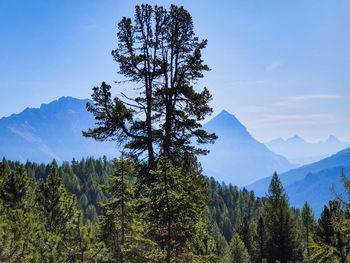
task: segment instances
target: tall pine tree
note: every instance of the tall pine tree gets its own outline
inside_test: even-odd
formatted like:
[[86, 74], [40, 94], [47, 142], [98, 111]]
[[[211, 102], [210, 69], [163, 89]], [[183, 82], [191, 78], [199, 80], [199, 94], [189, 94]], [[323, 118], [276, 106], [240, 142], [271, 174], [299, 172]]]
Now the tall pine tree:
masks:
[[302, 259], [302, 253], [299, 238], [297, 234], [295, 222], [289, 206], [288, 200], [281, 182], [276, 172], [274, 174], [270, 184], [267, 199], [264, 208], [264, 215], [267, 233], [269, 233], [267, 243], [267, 256], [268, 262], [274, 262], [278, 260], [282, 263], [286, 263], [289, 261], [297, 261]]
[[109, 184], [100, 186], [102, 189], [109, 197], [108, 201], [104, 204], [102, 204], [103, 213], [100, 219], [100, 227], [101, 231], [100, 236], [112, 253], [113, 259], [117, 262], [125, 262], [124, 245], [128, 242], [132, 242], [133, 236], [133, 232], [132, 228], [135, 215], [135, 207], [134, 203], [135, 195], [134, 182], [137, 175], [137, 171], [136, 166], [131, 159], [126, 159], [123, 152], [119, 160], [114, 159], [113, 161], [115, 168], [114, 175], [109, 177]]
[[314, 219], [314, 215], [312, 210], [310, 206], [309, 206], [307, 202], [305, 202], [304, 206], [303, 206], [301, 214], [302, 226], [302, 233], [304, 242], [306, 249], [307, 259], [311, 258], [310, 257], [309, 245], [315, 230], [316, 223]]

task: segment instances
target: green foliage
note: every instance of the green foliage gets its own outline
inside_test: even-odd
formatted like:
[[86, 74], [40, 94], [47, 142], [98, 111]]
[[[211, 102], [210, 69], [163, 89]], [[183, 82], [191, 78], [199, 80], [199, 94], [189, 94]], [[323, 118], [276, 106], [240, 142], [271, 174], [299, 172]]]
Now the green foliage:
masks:
[[347, 219], [345, 211], [341, 209], [339, 202], [335, 201], [329, 201], [329, 208], [325, 206], [320, 218], [318, 221], [318, 226], [317, 226], [314, 240], [312, 240], [310, 247], [311, 254], [310, 259], [316, 262], [339, 262], [344, 263], [349, 262], [350, 258], [350, 226], [349, 219]]
[[[347, 262], [349, 258], [350, 231], [348, 202], [345, 200], [333, 201], [326, 207], [317, 223], [313, 219], [313, 214], [311, 209], [306, 203], [301, 212], [289, 208], [288, 201], [277, 175], [274, 176], [267, 199], [256, 199], [253, 193], [223, 184], [219, 184], [212, 179], [205, 179], [198, 175], [198, 167], [192, 166], [185, 168], [174, 168], [168, 160], [164, 159], [154, 173], [154, 182], [150, 185], [142, 185], [138, 178], [139, 174], [138, 163], [124, 157], [111, 163], [104, 159], [84, 159], [78, 162], [74, 160], [71, 164], [65, 162], [57, 168], [54, 163], [50, 171], [50, 167], [27, 162], [23, 167], [20, 163], [3, 160], [0, 166], [0, 260], [11, 262], [121, 262], [116, 255], [123, 253], [125, 262], [166, 262], [167, 258], [168, 217], [170, 214], [171, 238], [170, 248], [171, 262], [218, 262], [229, 257], [229, 249], [224, 235], [226, 231], [237, 234], [250, 258], [250, 262], [265, 262], [285, 261], [278, 252], [285, 246], [290, 261], [301, 260], [300, 246], [294, 244], [302, 244], [305, 251], [304, 262]], [[125, 214], [125, 243], [121, 245], [121, 197], [123, 197], [129, 215]], [[206, 188], [213, 202], [203, 209], [207, 203]], [[91, 201], [104, 200], [101, 209]], [[102, 181], [105, 193], [96, 189]], [[100, 212], [102, 215], [98, 225], [94, 224]], [[119, 246], [112, 246], [113, 239], [118, 242]], [[121, 181], [121, 171], [126, 176]], [[300, 235], [295, 229], [298, 223]], [[69, 176], [77, 178], [70, 182]], [[79, 207], [84, 210], [84, 215], [79, 211]], [[79, 196], [79, 204], [75, 196]], [[225, 226], [224, 221], [230, 222]]]
[[62, 233], [66, 233], [69, 229], [70, 225], [74, 219], [76, 215], [77, 207], [76, 198], [73, 194], [68, 193], [58, 173], [57, 167], [53, 163], [51, 171], [45, 183], [41, 178], [38, 184], [35, 191], [36, 208], [42, 216], [47, 231], [56, 234]]
[[[93, 222], [97, 222], [100, 211], [99, 202], [105, 202], [107, 198], [99, 187], [100, 184], [108, 184], [108, 176], [113, 173], [113, 163], [109, 161], [105, 157], [101, 159], [85, 158], [78, 162], [74, 158], [71, 163], [63, 162], [58, 168], [58, 172], [64, 184], [68, 191], [76, 196], [80, 207], [84, 212], [84, 220], [88, 219]], [[31, 183], [33, 187], [41, 179], [46, 180], [51, 170], [50, 165], [32, 163], [28, 161], [24, 166]], [[3, 163], [3, 169], [7, 168], [7, 172], [14, 171], [20, 169], [21, 165], [19, 162], [6, 161], [4, 158]]]
[[[329, 201], [329, 207], [325, 206], [317, 225], [314, 240], [311, 241], [310, 248], [311, 253], [310, 258], [312, 262], [335, 262], [348, 263], [350, 259], [350, 203], [341, 196], [336, 194], [337, 201]], [[348, 196], [348, 201], [350, 196], [350, 182], [342, 171], [341, 178], [344, 184], [345, 191]]]
[[238, 234], [234, 234], [231, 240], [225, 256], [223, 262], [224, 263], [250, 263], [250, 257], [248, 252], [243, 242], [240, 238]]
[[24, 209], [26, 204], [27, 199], [30, 189], [30, 181], [27, 176], [25, 168], [23, 166], [19, 166], [15, 171], [9, 171], [6, 163], [2, 163], [0, 167], [1, 173], [0, 178], [1, 182], [0, 189], [0, 197], [3, 202], [2, 203], [5, 209], [15, 210], [16, 209]]
[[165, 249], [166, 253], [166, 262], [171, 262], [173, 258], [181, 259], [185, 255], [186, 249], [186, 244], [191, 240], [195, 238], [199, 225], [198, 224], [202, 219], [204, 208], [208, 201], [205, 188], [204, 187], [203, 178], [194, 173], [186, 173], [179, 169], [175, 169], [166, 157], [161, 157], [159, 161], [157, 171], [151, 172], [155, 179], [149, 188], [147, 188], [147, 193], [144, 197], [145, 216], [145, 219], [149, 224], [148, 234], [160, 247]]
[[117, 97], [112, 97], [111, 86], [103, 82], [100, 87], [94, 87], [92, 96], [94, 104], [87, 104], [87, 109], [94, 114], [97, 126], [82, 133], [86, 136], [101, 140], [113, 139], [124, 145], [136, 158], [145, 153], [148, 169], [143, 176], [147, 177], [150, 170], [156, 170], [158, 156], [164, 155], [175, 163], [180, 164], [184, 154], [195, 154], [206, 153], [206, 151], [195, 147], [191, 142], [191, 138], [197, 139], [198, 144], [213, 142], [216, 136], [203, 130], [200, 122], [213, 111], [208, 104], [211, 99], [211, 95], [205, 87], [200, 93], [193, 86], [197, 80], [203, 77], [203, 72], [209, 70], [208, 66], [204, 64], [201, 54], [202, 49], [206, 48], [207, 40], [200, 41], [195, 35], [192, 18], [188, 11], [183, 8], [172, 5], [168, 10], [160, 6], [153, 6], [147, 4], [135, 7], [135, 19], [124, 17], [118, 24], [118, 48], [114, 50], [112, 54], [120, 69], [119, 73], [127, 80], [137, 85], [136, 97], [130, 97], [123, 94]]
[[267, 245], [266, 249], [268, 262], [273, 262], [277, 259], [283, 263], [290, 261], [302, 260], [302, 253], [298, 234], [296, 228], [295, 220], [292, 214], [285, 192], [277, 174], [275, 173], [270, 184], [269, 189], [268, 196], [264, 206], [264, 222], [266, 229], [266, 233], [268, 233], [266, 244]]
[[[91, 231], [86, 230], [88, 226], [82, 226], [82, 214], [77, 209], [77, 204], [75, 196], [67, 192], [58, 173], [57, 168], [55, 163], [53, 163], [51, 172], [48, 176], [45, 183], [41, 178], [33, 191], [24, 168], [17, 163], [9, 163], [9, 167], [4, 170], [4, 161], [0, 166], [1, 193], [0, 206], [0, 260], [9, 262], [94, 262], [103, 255], [103, 244], [98, 242], [94, 239]], [[29, 165], [27, 163], [26, 167], [32, 174], [36, 174], [35, 170], [45, 166]], [[11, 166], [16, 170], [14, 171], [9, 168]], [[7, 202], [5, 207], [1, 205]]]
[[257, 226], [255, 222], [253, 221], [249, 221], [247, 218], [243, 218], [243, 219], [239, 226], [238, 227], [237, 232], [244, 244], [251, 258], [251, 262], [259, 262], [258, 253], [257, 254], [258, 249], [257, 234], [256, 229], [257, 231]]
[[309, 246], [315, 230], [316, 224], [315, 219], [314, 221], [314, 216], [313, 212], [311, 208], [306, 201], [303, 207], [301, 213], [302, 231], [302, 235], [304, 243], [304, 247], [306, 248], [306, 258], [309, 259], [310, 255]]
[[[109, 177], [109, 185], [102, 185], [101, 189], [110, 197], [106, 203], [101, 205], [103, 209], [103, 214], [100, 218], [100, 236], [110, 250], [113, 256], [113, 260], [117, 262], [129, 262], [127, 258], [131, 257], [130, 252], [131, 250], [136, 251], [135, 241], [136, 225], [134, 221], [136, 220], [135, 205], [135, 187], [134, 182], [138, 172], [135, 163], [130, 159], [125, 159], [125, 155], [122, 153], [120, 160], [113, 160], [115, 167], [114, 175]], [[140, 253], [135, 252], [133, 255]], [[142, 257], [140, 254], [138, 258]]]
[[212, 178], [208, 182], [208, 194], [211, 200], [209, 207], [209, 220], [211, 224], [211, 235], [217, 238], [220, 234], [225, 236], [227, 242], [229, 242], [233, 235], [234, 231], [243, 219], [243, 218], [247, 218], [249, 221], [258, 219], [263, 202], [260, 198], [255, 198], [254, 192], [249, 192], [245, 189], [241, 190], [231, 185], [221, 184], [221, 185]]
[[267, 237], [266, 225], [262, 216], [260, 216], [257, 225], [257, 248], [258, 252], [256, 256], [256, 257], [258, 260], [258, 262], [263, 262], [264, 260], [264, 258], [267, 262], [266, 255]]

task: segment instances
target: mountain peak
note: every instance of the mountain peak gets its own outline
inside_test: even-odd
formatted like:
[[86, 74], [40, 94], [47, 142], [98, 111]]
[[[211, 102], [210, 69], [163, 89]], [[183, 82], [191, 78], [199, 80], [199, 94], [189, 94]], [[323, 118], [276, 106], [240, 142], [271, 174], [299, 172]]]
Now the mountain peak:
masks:
[[226, 114], [231, 115], [229, 112], [224, 109], [216, 116], [223, 115], [228, 115]]
[[246, 131], [246, 127], [232, 114], [225, 110], [222, 110], [222, 111], [208, 122], [205, 126], [208, 128], [211, 126], [216, 127], [220, 127], [225, 130], [242, 130]]
[[294, 142], [292, 143], [299, 142], [306, 142], [299, 136], [296, 135], [292, 137], [287, 139], [286, 141], [289, 142]]
[[279, 137], [279, 138], [274, 139], [270, 141], [266, 142], [266, 144], [273, 144], [284, 143], [285, 141], [285, 140]]
[[228, 119], [234, 120], [239, 122], [237, 118], [235, 116], [224, 109], [220, 112], [220, 113], [216, 115], [213, 119], [215, 119], [220, 118], [218, 119], [224, 118], [228, 120], [230, 120]]
[[287, 159], [270, 151], [266, 146], [253, 138], [242, 123], [232, 114], [225, 110], [223, 110], [207, 123], [203, 125], [203, 129], [209, 132], [214, 132], [218, 137], [216, 143], [205, 147], [211, 152], [210, 156], [203, 156], [200, 160], [203, 165], [203, 170], [205, 174], [213, 176], [218, 180], [222, 180], [228, 183], [233, 183], [240, 186], [246, 185], [250, 182], [257, 180], [257, 178], [262, 178], [264, 174], [270, 175], [275, 171], [286, 171], [292, 167], [289, 163]]
[[337, 139], [334, 135], [330, 135], [327, 140], [326, 142], [331, 143], [336, 143], [340, 142], [338, 138]]

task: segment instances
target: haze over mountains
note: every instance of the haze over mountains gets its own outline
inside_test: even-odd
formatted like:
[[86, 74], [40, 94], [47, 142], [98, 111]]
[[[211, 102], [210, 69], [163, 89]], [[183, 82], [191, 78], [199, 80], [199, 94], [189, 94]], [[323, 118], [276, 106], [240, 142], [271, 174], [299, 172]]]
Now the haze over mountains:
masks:
[[[267, 144], [270, 148], [254, 139], [243, 124], [233, 115], [224, 110], [204, 125], [204, 129], [216, 133], [219, 137], [215, 144], [206, 146], [210, 151], [209, 155], [200, 157], [204, 174], [217, 180], [240, 186], [249, 185], [248, 189], [254, 190], [257, 196], [264, 196], [267, 191], [273, 172], [277, 171], [290, 198], [291, 204], [300, 208], [307, 200], [318, 214], [327, 201], [334, 198], [330, 189], [333, 184], [337, 192], [342, 190], [339, 176], [343, 167], [346, 174], [350, 172], [350, 148], [340, 151], [332, 156], [298, 168], [281, 155], [275, 153], [270, 149], [275, 149], [297, 160], [298, 155], [305, 159], [307, 155], [315, 157], [319, 148], [321, 153], [318, 158], [324, 155], [331, 155], [331, 151], [348, 145], [331, 136], [325, 143], [311, 144], [306, 142], [297, 136], [287, 140], [278, 139]], [[82, 100], [69, 97], [63, 97], [48, 104], [42, 104], [40, 108], [31, 109], [27, 108], [23, 112], [0, 119], [0, 156], [11, 160], [43, 162], [48, 163], [55, 159], [59, 162], [66, 160], [78, 159], [88, 156], [100, 157], [104, 155], [110, 158], [119, 157], [119, 149], [114, 142], [97, 142], [90, 138], [83, 138], [81, 131], [94, 126], [94, 119], [91, 113], [87, 112], [85, 106], [89, 99]]]
[[[350, 148], [347, 148], [331, 156], [314, 163], [308, 164], [278, 175], [290, 199], [291, 206], [292, 205], [299, 208], [307, 201], [315, 211], [315, 215], [319, 215], [324, 206], [329, 202], [327, 201], [334, 199], [335, 197], [331, 189], [333, 186], [336, 193], [341, 193], [343, 189], [342, 183], [339, 179], [343, 169], [345, 174], [350, 175]], [[268, 192], [268, 188], [272, 178], [271, 176], [257, 181], [247, 187], [249, 190], [253, 190], [257, 196], [264, 196]]]
[[235, 116], [224, 110], [202, 127], [209, 132], [215, 132], [219, 137], [215, 144], [207, 146], [210, 151], [209, 155], [200, 158], [205, 174], [213, 177], [220, 181], [240, 186], [244, 186], [255, 180], [271, 175], [274, 171], [283, 172], [295, 167], [284, 157], [274, 153], [263, 144], [254, 139], [248, 131], [246, 127], [241, 124]]
[[26, 108], [23, 112], [6, 117], [0, 119], [0, 157], [4, 156], [10, 160], [42, 162], [48, 163], [55, 159], [59, 162], [65, 160], [70, 160], [74, 157], [77, 159], [88, 156], [95, 156], [99, 157], [105, 155], [109, 157], [114, 157], [120, 154], [113, 144], [97, 142], [92, 139], [83, 137], [81, 131], [93, 126], [94, 122], [93, 116], [86, 111], [85, 105], [90, 100], [82, 100], [69, 97], [63, 97], [48, 104], [42, 104], [40, 108]]
[[264, 144], [271, 150], [286, 157], [290, 162], [297, 164], [305, 164], [315, 162], [327, 157], [334, 153], [335, 153], [350, 146], [350, 142], [343, 142], [341, 141], [333, 135], [330, 135], [326, 141], [321, 141], [317, 143], [311, 143], [307, 142], [299, 136], [292, 137], [285, 140], [281, 138], [276, 139]]
[[[54, 158], [58, 161], [77, 159], [88, 156], [100, 157], [105, 155], [109, 158], [119, 157], [119, 150], [114, 142], [97, 142], [90, 138], [84, 138], [80, 132], [94, 126], [94, 120], [92, 114], [88, 112], [85, 107], [87, 100], [82, 100], [69, 97], [63, 97], [48, 104], [42, 104], [40, 108], [32, 109], [27, 108], [23, 112], [0, 119], [0, 156], [4, 156], [8, 159], [24, 161], [28, 160], [38, 162], [50, 162]], [[207, 147], [211, 150], [210, 155], [201, 158], [205, 174], [214, 177], [218, 180], [242, 186], [270, 175], [276, 170], [280, 172], [286, 171], [293, 167], [287, 159], [270, 151], [265, 145], [255, 140], [241, 123], [234, 116], [226, 111], [223, 111], [203, 126], [209, 131], [214, 132], [220, 137], [216, 143]]]

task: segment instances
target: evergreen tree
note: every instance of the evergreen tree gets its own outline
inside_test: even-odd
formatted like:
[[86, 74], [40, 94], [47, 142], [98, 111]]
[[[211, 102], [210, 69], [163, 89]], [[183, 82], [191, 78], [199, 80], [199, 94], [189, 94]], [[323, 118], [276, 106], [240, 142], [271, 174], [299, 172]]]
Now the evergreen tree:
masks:
[[266, 229], [269, 234], [267, 242], [267, 257], [269, 262], [273, 262], [278, 259], [281, 263], [285, 263], [288, 261], [297, 261], [302, 259], [302, 256], [300, 242], [296, 229], [295, 222], [291, 212], [287, 198], [282, 185], [278, 177], [277, 173], [275, 173], [270, 184], [267, 199], [264, 208], [264, 214], [266, 225]]
[[10, 171], [6, 163], [0, 163], [0, 178], [1, 182], [0, 189], [0, 197], [2, 201], [3, 206], [7, 209], [13, 210], [18, 209], [24, 209], [27, 201], [28, 201], [28, 195], [30, 192], [30, 186], [31, 182], [27, 175], [25, 168], [22, 166], [18, 167], [15, 171]]
[[301, 213], [302, 225], [303, 229], [302, 227], [303, 232], [302, 232], [306, 249], [307, 253], [307, 259], [309, 259], [310, 255], [309, 247], [310, 241], [312, 237], [315, 227], [316, 223], [315, 225], [314, 215], [313, 212], [311, 208], [306, 201], [303, 207]]
[[216, 241], [216, 255], [217, 255], [221, 258], [223, 258], [227, 250], [228, 244], [224, 236], [223, 235], [219, 235], [219, 236]]
[[252, 220], [251, 222], [245, 217], [244, 217], [237, 230], [238, 235], [239, 234], [240, 238], [243, 242], [250, 256], [251, 260], [251, 262], [261, 262], [258, 260], [257, 253], [257, 246], [256, 239], [257, 241], [256, 228], [255, 224]]
[[248, 252], [244, 245], [243, 241], [242, 241], [237, 233], [236, 232], [233, 236], [226, 253], [226, 255], [223, 262], [226, 263], [250, 263], [250, 257]]
[[29, 248], [33, 237], [33, 231], [36, 227], [33, 223], [33, 215], [26, 214], [30, 204], [30, 181], [23, 166], [18, 166], [15, 171], [11, 171], [7, 163], [4, 159], [0, 166], [0, 246], [0, 261], [17, 262], [23, 261], [29, 252]]
[[109, 250], [109, 262], [135, 262], [145, 263], [154, 261], [160, 257], [158, 252], [154, 249], [155, 243], [148, 239], [145, 234], [147, 226], [141, 219], [141, 215], [137, 213], [139, 203], [142, 203], [143, 198], [140, 197], [136, 198], [135, 190], [136, 186], [136, 177], [138, 174], [137, 166], [134, 160], [128, 158], [122, 153], [121, 158], [113, 161], [115, 168], [114, 174], [109, 179], [109, 183], [100, 187], [109, 197], [106, 203], [101, 203], [103, 213], [100, 217], [99, 228], [100, 229], [99, 236]]
[[134, 187], [132, 184], [132, 180], [134, 180], [137, 175], [137, 170], [133, 161], [129, 159], [125, 159], [125, 155], [122, 153], [120, 160], [113, 160], [115, 167], [114, 175], [110, 177], [109, 185], [102, 185], [101, 187], [104, 192], [110, 196], [106, 204], [101, 204], [104, 212], [100, 219], [101, 233], [102, 238], [113, 253], [115, 260], [122, 262], [124, 262], [123, 247], [127, 241], [127, 237], [131, 238], [133, 217], [135, 214], [133, 202], [135, 197]]
[[115, 61], [119, 64], [119, 74], [137, 85], [137, 97], [130, 97], [124, 94], [118, 97], [113, 98], [111, 94], [111, 86], [103, 82], [100, 87], [94, 87], [92, 97], [95, 105], [87, 104], [87, 109], [94, 114], [98, 127], [82, 133], [88, 137], [92, 137], [98, 140], [114, 139], [123, 144], [137, 157], [146, 153], [148, 170], [156, 170], [157, 158], [162, 154], [174, 162], [180, 162], [184, 154], [206, 153], [207, 151], [195, 148], [191, 142], [193, 136], [199, 144], [211, 142], [217, 137], [213, 134], [209, 134], [201, 128], [200, 122], [213, 111], [207, 103], [212, 99], [209, 91], [205, 88], [200, 92], [195, 91], [193, 85], [199, 79], [203, 77], [203, 72], [209, 70], [208, 66], [204, 64], [201, 55], [201, 51], [207, 44], [206, 40], [199, 41], [194, 32], [192, 17], [184, 8], [173, 5], [167, 10], [159, 6], [154, 7], [147, 5], [135, 6], [135, 20], [125, 17], [118, 23], [118, 48], [112, 52]]
[[74, 218], [77, 214], [77, 206], [76, 197], [68, 192], [62, 182], [62, 178], [59, 176], [57, 167], [54, 163], [51, 168], [51, 172], [48, 176], [47, 181], [40, 180], [35, 190], [36, 203], [36, 207], [39, 212], [42, 216], [45, 223], [46, 230], [54, 234], [64, 235], [69, 231]]
[[[315, 238], [311, 244], [310, 248], [311, 252], [311, 259], [320, 262], [340, 262], [342, 263], [350, 261], [350, 205], [349, 201], [344, 199], [341, 195], [338, 194], [333, 191], [336, 195], [337, 201], [329, 201], [329, 208], [325, 206], [320, 218], [318, 221], [318, 225], [316, 229]], [[350, 182], [345, 175], [343, 170], [341, 175], [341, 179], [344, 185], [345, 194], [347, 194], [350, 198]]]
[[73, 233], [74, 238], [70, 245], [69, 257], [67, 259], [68, 262], [80, 262], [78, 263], [87, 262], [105, 262], [104, 260], [108, 258], [108, 253], [103, 242], [98, 242], [93, 227], [90, 223], [83, 225], [83, 216], [80, 210], [77, 219], [75, 222]]
[[262, 261], [266, 256], [266, 248], [267, 236], [265, 224], [262, 216], [260, 216], [258, 221], [257, 230], [257, 234], [258, 252], [258, 262], [262, 262]]
[[336, 201], [329, 201], [329, 208], [325, 206], [318, 223], [315, 234], [315, 240], [311, 243], [310, 248], [311, 260], [319, 262], [338, 262], [345, 263], [349, 262], [350, 258], [350, 233], [349, 222], [346, 217], [346, 213], [342, 210], [341, 211], [340, 203]]
[[185, 251], [187, 242], [194, 238], [198, 229], [197, 223], [200, 222], [203, 215], [203, 210], [208, 201], [203, 181], [203, 178], [194, 173], [186, 174], [179, 169], [175, 169], [167, 158], [161, 157], [159, 162], [157, 171], [152, 173], [156, 181], [150, 185], [149, 192], [149, 196], [147, 204], [147, 220], [150, 224], [149, 233], [159, 245], [160, 247], [165, 249], [166, 253], [165, 261], [169, 263], [175, 258], [180, 259]]

